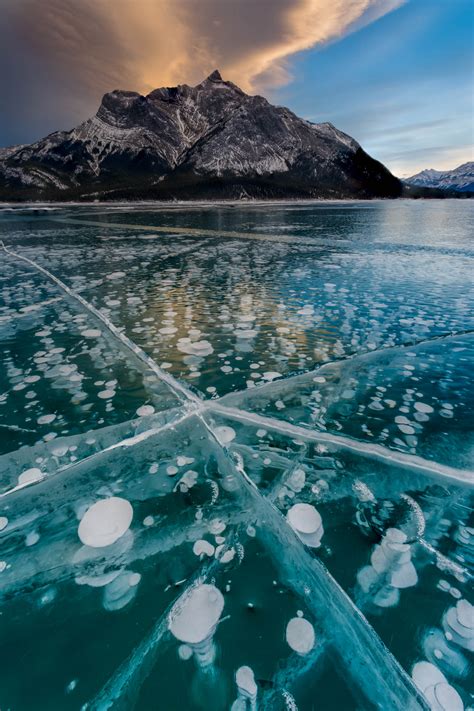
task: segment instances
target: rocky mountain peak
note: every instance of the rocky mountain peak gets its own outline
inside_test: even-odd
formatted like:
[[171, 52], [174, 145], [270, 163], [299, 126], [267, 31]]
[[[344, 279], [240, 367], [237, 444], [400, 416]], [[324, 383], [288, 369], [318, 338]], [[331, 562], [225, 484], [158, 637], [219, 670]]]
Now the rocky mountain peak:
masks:
[[467, 162], [455, 168], [448, 170], [425, 169], [414, 175], [405, 179], [405, 182], [411, 185], [422, 187], [436, 188], [458, 192], [469, 193], [474, 193], [474, 162]]
[[220, 70], [215, 69], [207, 78], [207, 81], [217, 82], [218, 81], [223, 81], [222, 77], [219, 71]]
[[379, 163], [365, 153], [357, 142], [330, 124], [314, 124], [299, 118], [287, 108], [274, 106], [261, 96], [249, 96], [233, 83], [223, 80], [217, 68], [199, 84], [157, 88], [146, 96], [136, 92], [116, 90], [105, 95], [96, 115], [69, 132], [59, 132], [20, 150], [0, 153], [0, 199], [91, 199], [183, 198], [187, 199], [246, 196], [255, 197], [351, 197], [398, 196], [401, 190], [401, 183]]

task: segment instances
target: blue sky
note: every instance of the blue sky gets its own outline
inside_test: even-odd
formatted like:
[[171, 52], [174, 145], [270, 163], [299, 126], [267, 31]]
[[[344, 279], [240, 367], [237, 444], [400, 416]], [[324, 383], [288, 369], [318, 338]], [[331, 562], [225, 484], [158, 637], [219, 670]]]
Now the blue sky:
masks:
[[397, 175], [409, 175], [427, 167], [445, 169], [473, 159], [474, 111], [474, 0], [409, 0], [405, 4], [370, 25], [331, 44], [301, 53], [291, 63], [292, 83], [271, 92], [271, 99], [288, 106], [298, 114], [315, 121], [330, 121], [357, 139], [369, 153], [383, 162]]

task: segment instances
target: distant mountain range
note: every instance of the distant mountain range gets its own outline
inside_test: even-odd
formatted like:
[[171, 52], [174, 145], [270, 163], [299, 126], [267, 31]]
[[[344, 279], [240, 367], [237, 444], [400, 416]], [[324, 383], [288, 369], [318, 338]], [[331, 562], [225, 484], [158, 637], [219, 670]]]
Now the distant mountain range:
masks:
[[467, 162], [454, 169], [445, 171], [440, 171], [433, 169], [426, 169], [406, 179], [405, 182], [414, 186], [425, 187], [467, 193], [474, 193], [474, 162]]
[[225, 198], [348, 198], [399, 197], [404, 187], [383, 165], [369, 156], [354, 139], [327, 123], [313, 123], [299, 118], [287, 108], [274, 106], [261, 96], [249, 96], [216, 71], [195, 87], [186, 85], [157, 89], [145, 96], [129, 91], [114, 91], [105, 95], [96, 115], [72, 130], [56, 132], [32, 144], [0, 149], [0, 200], [218, 199]]

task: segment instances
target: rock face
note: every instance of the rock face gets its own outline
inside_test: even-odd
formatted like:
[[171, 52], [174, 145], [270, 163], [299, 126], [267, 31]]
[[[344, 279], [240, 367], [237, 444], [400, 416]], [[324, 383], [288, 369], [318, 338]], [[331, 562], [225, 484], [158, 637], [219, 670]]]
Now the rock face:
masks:
[[222, 80], [217, 70], [194, 88], [187, 85], [156, 89], [146, 96], [127, 91], [114, 91], [105, 95], [96, 115], [71, 131], [54, 133], [31, 145], [0, 149], [0, 200], [61, 200], [271, 198], [351, 198], [396, 197], [402, 193], [402, 184], [384, 166], [367, 155], [356, 141], [328, 123], [315, 124], [299, 118], [287, 108], [274, 106], [261, 96], [249, 96], [233, 83]]
[[419, 186], [466, 193], [474, 193], [474, 162], [467, 162], [454, 169], [446, 171], [440, 171], [432, 169], [426, 169], [404, 181], [410, 185]]

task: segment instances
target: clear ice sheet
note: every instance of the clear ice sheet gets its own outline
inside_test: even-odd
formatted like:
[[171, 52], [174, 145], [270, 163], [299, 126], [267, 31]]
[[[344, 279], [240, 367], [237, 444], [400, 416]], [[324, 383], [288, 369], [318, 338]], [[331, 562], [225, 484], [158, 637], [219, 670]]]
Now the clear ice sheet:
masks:
[[471, 466], [474, 443], [472, 425], [474, 418], [474, 383], [470, 373], [474, 357], [474, 333], [468, 333], [457, 336], [448, 336], [410, 346], [388, 348], [324, 365], [313, 371], [260, 386], [249, 392], [231, 394], [221, 399], [221, 405], [249, 410], [270, 418], [275, 418], [319, 431], [328, 431], [379, 444], [462, 468]]
[[[4, 208], [0, 213], [0, 237], [14, 254], [0, 252], [0, 378], [0, 706], [13, 709], [229, 709], [346, 709], [468, 709], [472, 704], [472, 654], [474, 650], [472, 486], [472, 314], [469, 298], [473, 254], [468, 241], [472, 207], [433, 202], [429, 207], [404, 202], [246, 207], [214, 206], [82, 206]], [[174, 625], [196, 593], [208, 602], [182, 626], [187, 641], [176, 637]], [[196, 633], [220, 598], [223, 606], [205, 633]], [[406, 237], [416, 228], [418, 243]]]

